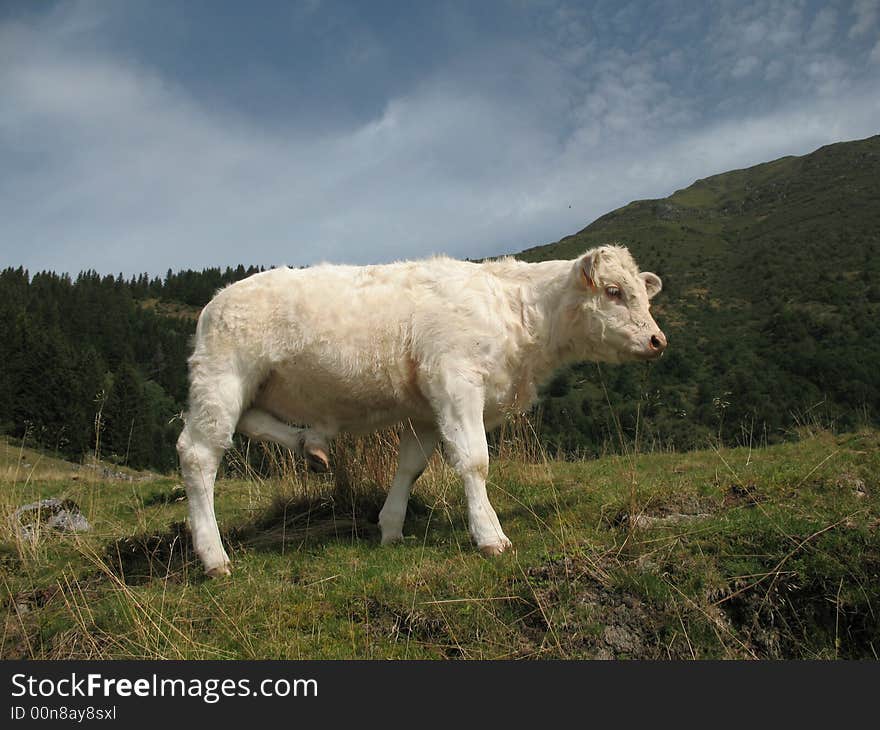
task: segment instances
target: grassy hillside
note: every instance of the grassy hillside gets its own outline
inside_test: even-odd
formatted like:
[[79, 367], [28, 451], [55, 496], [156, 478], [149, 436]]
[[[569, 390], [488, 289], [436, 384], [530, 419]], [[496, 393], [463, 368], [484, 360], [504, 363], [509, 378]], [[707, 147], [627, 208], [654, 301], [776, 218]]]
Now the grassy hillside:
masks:
[[558, 375], [545, 391], [544, 438], [569, 451], [615, 443], [617, 426], [613, 411], [628, 434], [635, 436], [637, 422], [645, 437], [656, 443], [691, 449], [719, 436], [741, 442], [757, 437], [770, 442], [789, 435], [793, 426], [812, 420], [849, 429], [880, 420], [880, 373], [875, 366], [880, 349], [880, 135], [866, 140], [829, 145], [803, 157], [792, 157], [707, 178], [664, 199], [638, 201], [603, 216], [583, 230], [556, 243], [530, 249], [518, 255], [529, 261], [574, 257], [593, 246], [616, 241], [630, 246], [643, 270], [653, 270], [663, 278], [664, 290], [655, 302], [656, 318], [668, 334], [671, 347], [660, 364], [600, 372], [593, 366], [578, 366]]
[[[335, 450], [333, 475], [307, 477], [279, 451], [261, 452], [273, 477], [261, 477], [248, 469], [244, 453], [233, 454], [229, 475], [217, 485], [217, 510], [235, 568], [230, 579], [205, 580], [192, 554], [183, 522], [187, 504], [177, 479], [148, 475], [87, 473], [16, 445], [4, 447], [0, 486], [0, 586], [6, 619], [0, 640], [1, 657], [300, 658], [649, 658], [876, 657], [880, 644], [880, 434], [872, 430], [846, 435], [801, 431], [799, 441], [762, 449], [741, 448], [607, 457], [593, 461], [522, 460], [506, 446], [491, 467], [489, 493], [517, 550], [492, 561], [482, 558], [469, 544], [460, 483], [437, 457], [417, 486], [402, 545], [381, 548], [374, 523], [394, 459], [393, 437], [342, 444]], [[62, 536], [44, 530], [32, 540], [18, 536], [9, 518], [15, 507], [47, 495], [75, 499], [93, 525], [92, 533]]]

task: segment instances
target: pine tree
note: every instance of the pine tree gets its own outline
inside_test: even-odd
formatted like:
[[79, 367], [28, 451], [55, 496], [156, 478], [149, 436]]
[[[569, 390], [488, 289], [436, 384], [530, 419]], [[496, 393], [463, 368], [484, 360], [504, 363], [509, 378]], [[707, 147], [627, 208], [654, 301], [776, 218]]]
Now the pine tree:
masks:
[[108, 456], [112, 454], [118, 461], [137, 468], [147, 464], [151, 448], [149, 429], [146, 419], [147, 412], [141, 377], [132, 363], [127, 360], [121, 363], [114, 374], [113, 385], [108, 396], [104, 411], [103, 453]]

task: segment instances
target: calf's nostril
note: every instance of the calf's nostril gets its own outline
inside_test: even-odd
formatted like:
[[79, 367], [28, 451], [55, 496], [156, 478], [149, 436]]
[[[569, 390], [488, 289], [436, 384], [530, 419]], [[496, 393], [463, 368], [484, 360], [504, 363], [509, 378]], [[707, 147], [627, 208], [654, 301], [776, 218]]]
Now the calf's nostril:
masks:
[[657, 350], [663, 350], [666, 346], [666, 338], [662, 335], [653, 335], [650, 339], [650, 345], [652, 349]]

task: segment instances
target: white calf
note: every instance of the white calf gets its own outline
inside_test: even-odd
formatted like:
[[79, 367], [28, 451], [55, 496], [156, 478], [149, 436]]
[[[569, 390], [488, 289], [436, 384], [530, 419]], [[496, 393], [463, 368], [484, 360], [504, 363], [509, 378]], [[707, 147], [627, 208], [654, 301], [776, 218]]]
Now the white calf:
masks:
[[626, 248], [608, 246], [594, 249], [575, 260], [531, 264], [509, 259], [478, 264], [444, 258], [364, 267], [322, 265], [307, 270], [279, 269], [257, 274], [221, 290], [200, 314], [191, 360], [189, 411], [177, 446], [187, 491], [194, 547], [210, 576], [229, 573], [230, 565], [220, 539], [213, 506], [213, 486], [218, 465], [236, 430], [251, 437], [276, 442], [306, 457], [314, 469], [328, 468], [328, 441], [339, 432], [362, 433], [403, 422], [399, 467], [379, 519], [383, 544], [400, 539], [411, 487], [441, 439], [448, 459], [464, 481], [470, 533], [482, 553], [496, 555], [511, 546], [487, 497], [488, 450], [485, 431], [499, 424], [507, 412], [526, 409], [535, 399], [536, 387], [563, 363], [576, 360], [617, 362], [658, 357], [667, 343], [649, 311], [649, 300], [662, 288], [658, 276], [639, 271]]

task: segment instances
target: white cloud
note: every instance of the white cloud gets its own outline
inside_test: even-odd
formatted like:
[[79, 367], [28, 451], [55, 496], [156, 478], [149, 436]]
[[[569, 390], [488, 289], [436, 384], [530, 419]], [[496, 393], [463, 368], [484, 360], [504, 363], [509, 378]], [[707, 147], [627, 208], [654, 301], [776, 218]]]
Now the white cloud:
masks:
[[[93, 267], [104, 270], [197, 266], [245, 260], [311, 262], [325, 258], [364, 261], [401, 257], [417, 252], [451, 250], [462, 255], [490, 252], [480, 239], [501, 218], [528, 216], [531, 205], [528, 189], [500, 193], [514, 177], [550, 156], [545, 135], [514, 107], [446, 90], [442, 85], [390, 103], [381, 118], [347, 133], [304, 139], [268, 134], [195, 105], [184, 93], [151, 74], [118, 62], [43, 57], [4, 68], [2, 83], [7, 92], [0, 101], [5, 137], [28, 139], [29, 156], [17, 182], [0, 203], [0, 217], [9, 223], [3, 239], [23, 247], [4, 252], [13, 262], [19, 254], [57, 268]], [[47, 241], [52, 248], [43, 257], [36, 253]]]
[[733, 78], [743, 78], [751, 74], [760, 64], [760, 60], [755, 56], [746, 56], [737, 60], [730, 72]]
[[880, 0], [855, 0], [852, 5], [851, 14], [855, 16], [855, 21], [850, 28], [848, 33], [849, 37], [853, 39], [861, 37], [870, 33], [877, 23], [880, 18]]
[[807, 44], [810, 49], [817, 50], [826, 47], [832, 42], [837, 25], [837, 12], [832, 8], [827, 7], [819, 10], [812, 22], [807, 34]]
[[786, 70], [785, 64], [780, 59], [774, 59], [768, 63], [765, 69], [764, 79], [768, 82], [773, 82], [782, 78]]
[[[734, 107], [728, 119], [712, 119], [699, 102], [661, 75], [688, 62], [679, 52], [606, 48], [594, 55], [586, 19], [572, 16], [587, 37], [570, 37], [564, 50], [588, 49], [582, 54], [551, 56], [535, 49], [507, 46], [489, 51], [480, 64], [451, 64], [404, 95], [390, 100], [377, 118], [345, 130], [319, 134], [263, 127], [255, 120], [218, 111], [153, 70], [112, 53], [94, 51], [88, 42], [97, 22], [92, 5], [89, 16], [55, 15], [38, 27], [0, 25], [0, 263], [66, 270], [134, 271], [244, 263], [305, 264], [325, 259], [363, 263], [438, 253], [474, 257], [513, 251], [563, 237], [609, 210], [637, 198], [664, 196], [698, 178], [788, 154], [801, 154], [827, 142], [875, 134], [880, 111], [879, 80], [852, 82], [843, 63], [831, 55], [817, 55], [805, 69], [813, 87], [768, 109]], [[519, 86], [505, 88], [505, 70], [513, 68]], [[750, 54], [751, 74], [764, 57]], [[785, 77], [786, 65], [764, 72]], [[756, 24], [747, 34], [768, 37]]]

